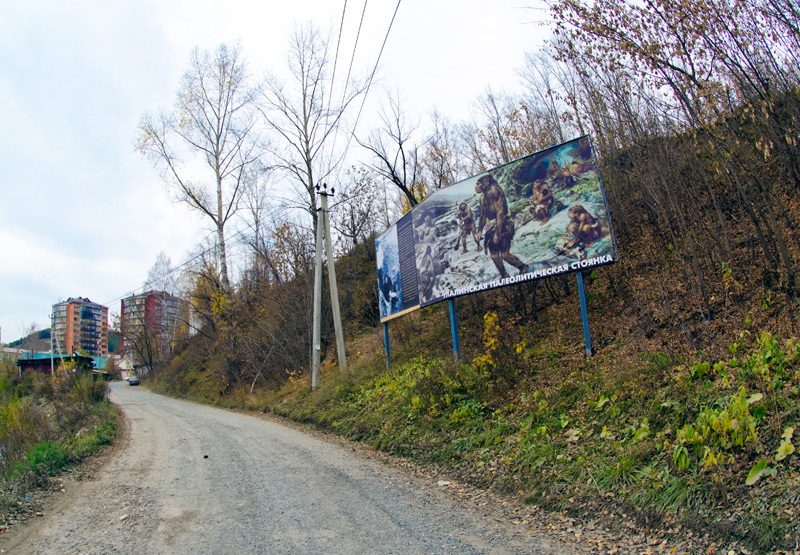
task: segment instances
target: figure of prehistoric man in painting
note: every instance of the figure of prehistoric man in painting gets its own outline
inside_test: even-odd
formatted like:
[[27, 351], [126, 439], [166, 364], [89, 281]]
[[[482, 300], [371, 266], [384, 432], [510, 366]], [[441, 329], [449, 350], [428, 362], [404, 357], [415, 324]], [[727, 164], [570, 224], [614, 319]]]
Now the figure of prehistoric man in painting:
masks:
[[534, 219], [539, 221], [542, 225], [548, 222], [552, 208], [555, 202], [555, 200], [549, 187], [543, 180], [539, 179], [534, 182], [531, 197], [529, 211], [533, 215]]
[[418, 243], [434, 243], [439, 235], [439, 230], [434, 224], [430, 214], [426, 214], [419, 224], [415, 225], [416, 241]]
[[558, 186], [562, 190], [566, 189], [570, 189], [576, 184], [575, 178], [570, 170], [570, 166], [566, 165], [560, 169], [555, 176], [552, 181], [554, 185]]
[[564, 246], [569, 249], [580, 245], [585, 248], [590, 246], [601, 237], [604, 231], [603, 226], [603, 222], [599, 219], [593, 216], [581, 205], [574, 205], [569, 208], [568, 213], [570, 220], [565, 232], [564, 237], [571, 240]]
[[504, 265], [504, 261], [515, 267], [522, 273], [527, 272], [527, 266], [517, 257], [510, 253], [511, 242], [515, 233], [514, 222], [509, 218], [506, 197], [496, 180], [489, 173], [478, 179], [475, 188], [476, 193], [480, 194], [480, 221], [477, 232], [478, 236], [485, 230], [484, 241], [484, 252], [488, 251], [502, 278], [509, 277]]
[[480, 250], [480, 242], [479, 237], [471, 210], [465, 202], [459, 204], [458, 216], [460, 235], [457, 240], [454, 250], [458, 250], [460, 244], [462, 244], [462, 253], [467, 253], [467, 237], [471, 235], [474, 239], [477, 246], [477, 250]]
[[435, 280], [435, 268], [432, 253], [432, 249], [430, 245], [426, 245], [425, 253], [422, 259], [418, 272], [419, 280], [418, 279], [419, 290], [422, 294], [422, 298], [426, 300], [431, 298], [433, 291], [433, 287]]

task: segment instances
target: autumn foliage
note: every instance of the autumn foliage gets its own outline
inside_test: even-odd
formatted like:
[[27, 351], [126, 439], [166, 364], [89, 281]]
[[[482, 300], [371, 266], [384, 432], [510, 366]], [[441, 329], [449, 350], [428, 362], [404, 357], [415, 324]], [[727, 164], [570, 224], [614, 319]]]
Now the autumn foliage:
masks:
[[[797, 336], [800, 246], [800, 62], [800, 10], [790, 1], [646, 2], [560, 0], [551, 4], [557, 32], [546, 51], [530, 55], [520, 73], [524, 92], [513, 94], [486, 90], [469, 122], [451, 122], [434, 113], [427, 136], [405, 125], [396, 100], [384, 121], [388, 128], [360, 141], [366, 149], [364, 162], [352, 171], [332, 215], [340, 242], [335, 260], [348, 348], [358, 354], [347, 373], [337, 373], [330, 310], [324, 293], [322, 345], [324, 387], [312, 396], [309, 387], [314, 240], [306, 218], [279, 217], [262, 239], [253, 242], [249, 265], [234, 288], [222, 290], [211, 267], [196, 274], [197, 331], [155, 380], [159, 388], [220, 403], [269, 410], [310, 421], [394, 452], [449, 464], [511, 491], [526, 480], [530, 501], [562, 509], [571, 493], [623, 495], [641, 482], [652, 485], [635, 504], [659, 499], [661, 522], [695, 502], [712, 519], [711, 505], [727, 506], [745, 483], [764, 484], [775, 467], [795, 469], [792, 436], [797, 417], [797, 345], [788, 339]], [[389, 323], [393, 362], [386, 373], [377, 314], [374, 236], [428, 192], [512, 159], [588, 133], [596, 148], [621, 261], [585, 274], [594, 357], [585, 361], [581, 320], [573, 275], [548, 278], [457, 299], [463, 364], [453, 364], [447, 311], [435, 305]], [[603, 481], [579, 462], [586, 437], [602, 438]], [[785, 540], [766, 532], [748, 543], [752, 549], [769, 549]], [[783, 530], [784, 517], [760, 516], [776, 530]], [[449, 443], [417, 423], [434, 421]], [[664, 488], [677, 488], [668, 500]]]

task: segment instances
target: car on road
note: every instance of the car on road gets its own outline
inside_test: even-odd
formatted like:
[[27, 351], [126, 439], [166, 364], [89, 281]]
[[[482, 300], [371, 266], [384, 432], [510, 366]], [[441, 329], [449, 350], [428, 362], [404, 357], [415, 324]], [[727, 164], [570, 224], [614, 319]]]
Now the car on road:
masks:
[[133, 375], [128, 377], [128, 381], [129, 385], [133, 386], [134, 385], [139, 385], [139, 380], [137, 376], [136, 376]]

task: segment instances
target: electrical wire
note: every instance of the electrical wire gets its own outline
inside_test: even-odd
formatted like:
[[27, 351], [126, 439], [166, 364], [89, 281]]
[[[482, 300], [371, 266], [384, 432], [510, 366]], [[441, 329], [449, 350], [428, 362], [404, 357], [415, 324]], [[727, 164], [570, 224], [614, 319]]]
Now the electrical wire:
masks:
[[[370, 88], [375, 76], [390, 33], [402, 0], [398, 1], [385, 35], [373, 69], [370, 74], [353, 127], [355, 129], [362, 113]], [[217, 249], [218, 245], [214, 244], [158, 277], [158, 279], [165, 279], [202, 257]], [[365, 0], [349, 66], [345, 88], [350, 77], [363, 24], [368, 0]], [[345, 0], [342, 15], [331, 83], [333, 86], [333, 79], [335, 75], [342, 32], [347, 4], [347, 0]], [[107, 306], [135, 294], [139, 291], [144, 292], [151, 281], [142, 286], [103, 304]], [[230, 249], [243, 244], [247, 239], [244, 235], [244, 231], [237, 231], [234, 236], [239, 235], [239, 239], [229, 244]], [[351, 133], [348, 138], [348, 142], [345, 151], [349, 148], [353, 134]], [[214, 233], [207, 235], [206, 240]]]
[[[345, 106], [345, 102], [347, 97], [348, 85], [352, 70], [361, 32], [367, 7], [368, 0], [365, 0], [354, 44], [346, 79], [343, 86], [341, 106]], [[330, 82], [330, 89], [331, 93], [328, 97], [328, 106], [325, 113], [326, 127], [330, 116], [330, 101], [333, 96], [334, 85], [335, 81], [336, 65], [338, 61], [339, 43], [337, 41], [337, 49], [334, 64], [334, 70]], [[338, 133], [333, 133], [333, 138], [330, 150], [333, 159], [334, 155]], [[341, 39], [341, 34], [344, 21], [344, 13], [343, 11], [340, 27], [339, 42]], [[338, 126], [341, 121], [338, 117], [335, 126], [338, 132]], [[337, 182], [339, 174], [337, 170]], [[342, 161], [340, 160], [336, 164]]]
[[[375, 63], [373, 70], [370, 75], [365, 92], [362, 98], [362, 102], [354, 124], [353, 129], [357, 126], [359, 120], [365, 104], [367, 95], [368, 95], [371, 85], [377, 72], [378, 66], [381, 58], [398, 11], [402, 0], [398, 0], [397, 4], [388, 28]], [[348, 145], [349, 147], [349, 140]]]
[[[347, 0], [344, 1], [343, 9], [340, 21], [340, 25], [337, 40], [336, 50], [334, 58], [334, 65], [331, 77], [331, 87], [332, 87], [335, 79], [336, 71], [338, 64], [339, 51], [340, 47], [346, 11], [347, 5]], [[325, 111], [325, 116], [326, 126], [330, 113], [330, 105], [332, 94], [328, 96], [328, 105]]]
[[365, 0], [359, 24], [351, 58], [346, 79], [345, 80], [344, 93], [343, 91], [342, 103], [344, 103], [346, 96], [347, 87], [351, 74], [362, 28], [366, 11], [368, 0]]
[[[355, 129], [356, 128], [365, 104], [372, 83], [377, 72], [381, 57], [387, 42], [402, 0], [398, 0], [397, 4], [385, 35], [373, 69], [369, 75], [368, 82], [362, 97], [362, 102], [353, 125], [353, 132], [350, 133], [344, 150], [345, 154], [349, 149]], [[335, 181], [339, 182], [341, 167], [337, 167]], [[351, 60], [351, 69], [355, 53], [355, 48]], [[364, 11], [366, 10], [367, 0], [365, 0]], [[362, 21], [363, 23], [364, 12], [362, 12]], [[361, 23], [359, 26], [359, 34], [361, 29]], [[348, 71], [348, 79], [350, 74]]]
[[[218, 248], [218, 244], [214, 244], [205, 249], [182, 263], [159, 276], [153, 281], [165, 279], [176, 273], [195, 261], [205, 256]], [[109, 301], [102, 303], [105, 307], [113, 303], [132, 296], [140, 292], [144, 292], [152, 282], [151, 280], [140, 287], [126, 293]], [[244, 229], [234, 233], [233, 237], [239, 236], [238, 240], [233, 239], [227, 246], [232, 249], [245, 243], [248, 239], [244, 234]], [[203, 239], [206, 240], [217, 232], [212, 232]]]

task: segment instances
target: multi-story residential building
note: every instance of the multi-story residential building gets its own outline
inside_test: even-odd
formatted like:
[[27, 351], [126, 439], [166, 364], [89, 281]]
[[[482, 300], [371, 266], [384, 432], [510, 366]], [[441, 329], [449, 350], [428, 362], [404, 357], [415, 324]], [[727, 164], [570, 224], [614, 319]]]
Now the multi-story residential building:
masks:
[[52, 331], [54, 352], [63, 354], [84, 353], [89, 356], [102, 357], [108, 356], [108, 308], [85, 298], [77, 297], [52, 305], [53, 315]]
[[145, 350], [149, 352], [151, 357], [162, 358], [166, 356], [171, 352], [179, 325], [179, 318], [183, 303], [182, 299], [163, 291], [148, 291], [141, 294], [128, 297], [121, 301], [120, 334], [120, 355], [142, 359]]

